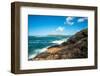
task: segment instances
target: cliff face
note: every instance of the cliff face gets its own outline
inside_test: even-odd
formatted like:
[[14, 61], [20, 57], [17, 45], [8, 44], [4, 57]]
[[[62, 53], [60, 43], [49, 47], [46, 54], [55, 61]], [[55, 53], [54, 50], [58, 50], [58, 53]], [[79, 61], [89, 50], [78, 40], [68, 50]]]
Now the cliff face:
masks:
[[87, 58], [88, 56], [87, 57], [88, 53], [87, 55], [88, 51], [88, 47], [87, 49], [88, 45], [88, 31], [87, 33], [88, 29], [85, 29], [81, 31], [76, 33], [76, 34], [71, 37], [65, 42], [60, 45], [57, 45], [49, 47], [46, 52], [44, 52], [38, 55], [34, 58], [32, 59], [35, 60], [48, 60], [63, 59], [70, 59], [83, 58]]

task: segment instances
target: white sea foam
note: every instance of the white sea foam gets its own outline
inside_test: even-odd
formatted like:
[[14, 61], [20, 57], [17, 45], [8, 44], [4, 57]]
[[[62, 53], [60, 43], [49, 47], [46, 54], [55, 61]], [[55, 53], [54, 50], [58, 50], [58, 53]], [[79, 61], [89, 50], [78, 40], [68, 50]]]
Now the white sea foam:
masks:
[[37, 55], [46, 51], [48, 47], [44, 47], [46, 48], [38, 49], [34, 50], [36, 51], [36, 53], [29, 56], [29, 59], [31, 59], [37, 56]]
[[67, 40], [65, 39], [61, 39], [63, 40], [58, 40], [52, 41], [52, 43], [59, 44], [61, 44]]
[[38, 54], [33, 54], [29, 56], [29, 59], [35, 58], [34, 57]]

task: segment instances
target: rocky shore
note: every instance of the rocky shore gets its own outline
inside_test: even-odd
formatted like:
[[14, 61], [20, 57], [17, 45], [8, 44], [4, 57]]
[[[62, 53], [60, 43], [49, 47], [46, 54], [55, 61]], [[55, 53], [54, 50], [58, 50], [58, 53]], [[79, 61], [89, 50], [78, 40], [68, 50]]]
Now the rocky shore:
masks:
[[48, 60], [63, 59], [72, 59], [83, 58], [87, 58], [88, 56], [88, 47], [87, 49], [88, 45], [88, 31], [87, 33], [88, 29], [83, 29], [85, 30], [81, 30], [81, 31], [76, 33], [76, 34], [72, 36], [66, 41], [61, 44], [62, 45], [57, 45], [49, 47], [46, 52], [44, 52], [38, 55], [34, 58], [31, 60]]

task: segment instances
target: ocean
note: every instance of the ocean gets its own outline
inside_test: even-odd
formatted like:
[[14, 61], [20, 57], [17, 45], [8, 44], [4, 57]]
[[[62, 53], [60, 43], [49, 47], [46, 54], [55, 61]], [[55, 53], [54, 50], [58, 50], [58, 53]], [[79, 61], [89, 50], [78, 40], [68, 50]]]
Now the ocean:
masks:
[[33, 58], [37, 55], [41, 53], [46, 51], [48, 47], [55, 45], [59, 45], [65, 41], [67, 41], [67, 39], [71, 36], [28, 36], [28, 58], [29, 60]]

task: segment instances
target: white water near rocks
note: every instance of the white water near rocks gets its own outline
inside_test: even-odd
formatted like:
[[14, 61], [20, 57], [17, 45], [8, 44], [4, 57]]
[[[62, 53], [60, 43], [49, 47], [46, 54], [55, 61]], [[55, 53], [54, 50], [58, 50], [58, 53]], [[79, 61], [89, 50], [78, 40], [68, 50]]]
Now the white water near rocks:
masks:
[[44, 37], [35, 37], [34, 39], [34, 37], [30, 39], [28, 43], [29, 43], [28, 51], [29, 49], [28, 54], [29, 52], [28, 56], [29, 55], [28, 59], [31, 59], [35, 57], [39, 54], [44, 52], [47, 51], [48, 47], [50, 47], [54, 45], [59, 45], [66, 41], [68, 41], [66, 40], [70, 37], [65, 37], [67, 36], [63, 37], [46, 37], [48, 38]]

